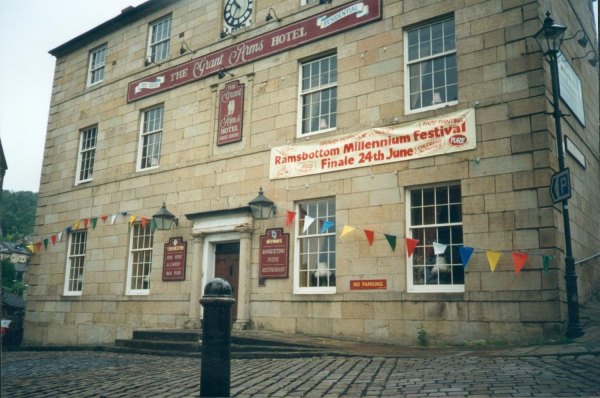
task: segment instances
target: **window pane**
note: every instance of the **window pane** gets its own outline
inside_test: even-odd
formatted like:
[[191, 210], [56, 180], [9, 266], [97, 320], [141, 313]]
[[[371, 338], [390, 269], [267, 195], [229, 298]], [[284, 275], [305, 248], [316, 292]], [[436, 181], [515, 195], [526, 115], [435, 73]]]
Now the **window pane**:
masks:
[[409, 32], [408, 33], [408, 45], [410, 46], [414, 46], [418, 44], [418, 29], [417, 31], [416, 29]]

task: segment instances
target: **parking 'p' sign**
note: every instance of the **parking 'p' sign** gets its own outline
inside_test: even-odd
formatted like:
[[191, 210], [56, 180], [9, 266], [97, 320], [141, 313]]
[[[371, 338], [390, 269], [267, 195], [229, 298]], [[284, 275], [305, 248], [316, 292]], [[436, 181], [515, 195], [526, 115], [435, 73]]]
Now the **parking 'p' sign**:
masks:
[[551, 198], [555, 204], [567, 199], [571, 198], [570, 176], [568, 167], [566, 169], [554, 174], [551, 179], [550, 190]]

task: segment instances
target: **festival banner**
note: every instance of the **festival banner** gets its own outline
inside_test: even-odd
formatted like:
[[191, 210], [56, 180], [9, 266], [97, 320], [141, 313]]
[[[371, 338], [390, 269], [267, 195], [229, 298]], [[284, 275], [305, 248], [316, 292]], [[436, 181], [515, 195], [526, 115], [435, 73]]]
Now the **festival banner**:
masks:
[[476, 141], [475, 110], [471, 108], [445, 115], [425, 119], [388, 128], [376, 128], [356, 133], [276, 147], [271, 150], [270, 171], [270, 179], [282, 179], [343, 170], [452, 153], [475, 149]]

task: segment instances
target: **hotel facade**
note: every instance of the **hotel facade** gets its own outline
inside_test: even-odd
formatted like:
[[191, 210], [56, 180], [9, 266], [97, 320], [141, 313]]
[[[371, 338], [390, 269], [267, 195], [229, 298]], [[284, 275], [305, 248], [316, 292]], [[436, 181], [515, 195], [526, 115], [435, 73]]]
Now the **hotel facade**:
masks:
[[[565, 137], [565, 163], [570, 171], [570, 226], [575, 259], [594, 255], [600, 247], [598, 93], [598, 72], [587, 51], [598, 48], [590, 2], [534, 0], [368, 0], [357, 1], [263, 0], [150, 0], [50, 51], [56, 62], [36, 222], [37, 250], [30, 267], [24, 342], [35, 345], [78, 345], [108, 343], [131, 336], [133, 330], [198, 328], [203, 314], [199, 302], [205, 285], [216, 276], [230, 281], [236, 301], [232, 314], [235, 329], [254, 329], [413, 344], [421, 328], [431, 341], [459, 344], [474, 340], [505, 341], [538, 341], [565, 333], [567, 318], [562, 207], [550, 199], [551, 176], [559, 170], [549, 67], [534, 37], [549, 11], [556, 23], [568, 26], [559, 59], [561, 83], [562, 130]], [[577, 267], [579, 303], [600, 291], [600, 262], [596, 259]], [[268, 220], [254, 218], [248, 205], [260, 191], [276, 205]], [[163, 206], [179, 220], [164, 231], [153, 217]]]

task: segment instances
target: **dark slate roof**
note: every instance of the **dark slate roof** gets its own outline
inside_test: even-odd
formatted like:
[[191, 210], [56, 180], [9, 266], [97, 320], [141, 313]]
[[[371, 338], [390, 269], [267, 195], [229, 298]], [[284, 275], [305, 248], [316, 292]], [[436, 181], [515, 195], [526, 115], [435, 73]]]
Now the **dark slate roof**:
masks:
[[4, 253], [16, 253], [21, 254], [28, 255], [30, 256], [32, 254], [26, 247], [22, 246], [15, 246], [15, 244], [10, 242], [0, 242], [1, 251]]
[[98, 39], [106, 36], [129, 24], [146, 16], [151, 13], [166, 7], [174, 3], [179, 0], [149, 0], [135, 7], [130, 6], [122, 10], [121, 14], [72, 39], [69, 41], [49, 51], [50, 54], [58, 58], [73, 52], [89, 44]]

